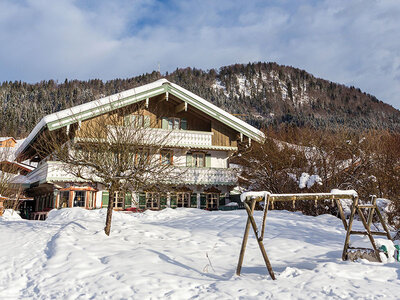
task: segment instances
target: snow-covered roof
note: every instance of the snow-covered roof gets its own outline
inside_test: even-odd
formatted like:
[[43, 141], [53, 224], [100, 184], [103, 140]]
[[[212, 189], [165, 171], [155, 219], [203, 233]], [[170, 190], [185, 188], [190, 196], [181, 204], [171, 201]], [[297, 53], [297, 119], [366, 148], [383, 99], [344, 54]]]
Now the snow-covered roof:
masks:
[[109, 96], [54, 113], [48, 115], [42, 118], [22, 144], [16, 151], [16, 156], [23, 152], [41, 131], [47, 126], [50, 131], [102, 114], [108, 111], [114, 110], [164, 93], [170, 93], [210, 116], [254, 140], [263, 140], [264, 134], [259, 130], [245, 122], [214, 105], [208, 101], [183, 88], [176, 84], [172, 83], [165, 79], [161, 79], [154, 82]]
[[15, 138], [13, 137], [0, 137], [0, 142], [10, 140], [8, 139], [12, 139], [16, 142]]

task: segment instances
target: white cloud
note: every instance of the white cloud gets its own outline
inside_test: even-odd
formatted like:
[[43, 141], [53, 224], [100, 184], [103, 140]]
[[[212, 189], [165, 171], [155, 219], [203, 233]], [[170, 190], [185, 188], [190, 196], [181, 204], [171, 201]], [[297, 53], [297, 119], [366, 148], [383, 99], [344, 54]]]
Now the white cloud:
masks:
[[159, 61], [162, 71], [171, 71], [178, 67], [190, 66], [207, 69], [238, 62], [243, 63], [251, 61], [272, 61], [305, 69], [317, 76], [337, 82], [357, 86], [400, 109], [400, 41], [398, 37], [400, 8], [398, 1], [355, 0], [351, 1], [239, 1], [176, 1], [164, 2], [153, 0], [131, 1], [125, 0], [88, 2], [63, 0], [59, 1], [33, 0], [29, 1], [0, 1], [0, 80], [15, 80], [38, 81], [52, 78], [62, 80], [66, 78], [88, 79], [93, 78], [111, 79], [115, 77], [128, 77], [155, 70]]

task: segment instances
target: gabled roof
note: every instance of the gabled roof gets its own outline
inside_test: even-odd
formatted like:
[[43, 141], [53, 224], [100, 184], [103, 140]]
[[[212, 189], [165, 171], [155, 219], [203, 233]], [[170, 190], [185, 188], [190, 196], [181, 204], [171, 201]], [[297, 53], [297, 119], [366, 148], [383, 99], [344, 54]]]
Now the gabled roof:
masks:
[[6, 141], [11, 139], [15, 142], [17, 142], [14, 137], [0, 137], [0, 142]]
[[35, 127], [16, 152], [16, 156], [23, 152], [32, 142], [39, 133], [47, 127], [51, 131], [81, 121], [91, 118], [109, 111], [124, 107], [164, 93], [169, 93], [184, 101], [213, 118], [218, 120], [246, 136], [254, 140], [259, 141], [263, 139], [264, 135], [261, 131], [214, 105], [206, 100], [183, 88], [176, 84], [172, 83], [165, 79], [161, 79], [154, 82], [109, 96], [67, 109], [45, 116], [41, 120]]

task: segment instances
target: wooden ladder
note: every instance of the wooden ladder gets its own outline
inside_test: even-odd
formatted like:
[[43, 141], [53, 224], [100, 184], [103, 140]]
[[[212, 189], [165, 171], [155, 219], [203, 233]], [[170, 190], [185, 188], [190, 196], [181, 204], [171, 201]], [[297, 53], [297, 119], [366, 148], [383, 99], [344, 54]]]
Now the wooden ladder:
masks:
[[[386, 236], [389, 240], [393, 240], [383, 218], [381, 213], [378, 208], [376, 202], [376, 196], [371, 196], [371, 204], [359, 204], [359, 200], [358, 197], [354, 198], [348, 225], [342, 257], [343, 260], [347, 260], [349, 250], [373, 250], [374, 253], [378, 261], [381, 262], [379, 251], [376, 246], [373, 235]], [[372, 249], [366, 248], [349, 247], [350, 239], [350, 235], [367, 235], [372, 245]], [[361, 220], [364, 227], [365, 231], [356, 231], [352, 230], [352, 226], [356, 212], [359, 216]], [[382, 225], [384, 232], [376, 231], [372, 231], [370, 229], [373, 219], [375, 212], [377, 215], [379, 220]], [[362, 212], [362, 209], [367, 209], [368, 213], [367, 220]]]

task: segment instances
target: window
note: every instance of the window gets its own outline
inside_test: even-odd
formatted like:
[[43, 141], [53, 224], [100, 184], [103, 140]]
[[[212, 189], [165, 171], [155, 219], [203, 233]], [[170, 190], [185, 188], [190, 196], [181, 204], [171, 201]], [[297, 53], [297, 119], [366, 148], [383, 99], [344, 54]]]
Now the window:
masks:
[[146, 127], [150, 127], [150, 116], [134, 114], [123, 117], [125, 126], [129, 126], [137, 128]]
[[149, 152], [149, 150], [145, 149], [144, 149], [137, 151], [135, 154], [135, 165], [138, 166], [148, 164], [150, 159]]
[[206, 196], [206, 209], [213, 210], [218, 209], [219, 197], [219, 193], [207, 193]]
[[146, 195], [146, 208], [151, 209], [159, 209], [160, 198], [160, 194], [156, 192], [147, 192]]
[[188, 152], [186, 155], [186, 166], [189, 167], [210, 167], [211, 165], [211, 155], [200, 152], [196, 152], [192, 153]]
[[69, 206], [69, 196], [70, 192], [68, 191], [61, 191], [60, 194], [59, 207], [57, 208], [65, 208]]
[[168, 129], [180, 129], [180, 119], [178, 118], [168, 118]]
[[181, 193], [177, 193], [177, 207], [190, 207], [190, 193], [182, 192]]
[[117, 192], [114, 193], [114, 206], [112, 207], [122, 209], [124, 208], [124, 205], [125, 193], [117, 191]]
[[75, 191], [75, 194], [73, 203], [73, 207], [85, 207], [86, 197], [86, 191]]
[[168, 117], [170, 118], [164, 117], [166, 118], [162, 118], [162, 127], [163, 129], [176, 130], [183, 129], [181, 130], [186, 130], [187, 128], [187, 120], [184, 118]]
[[193, 153], [192, 156], [192, 166], [195, 167], [205, 167], [205, 154], [203, 153]]
[[172, 165], [173, 163], [173, 155], [172, 151], [168, 150], [162, 150], [160, 156], [161, 160], [161, 164], [166, 165]]

